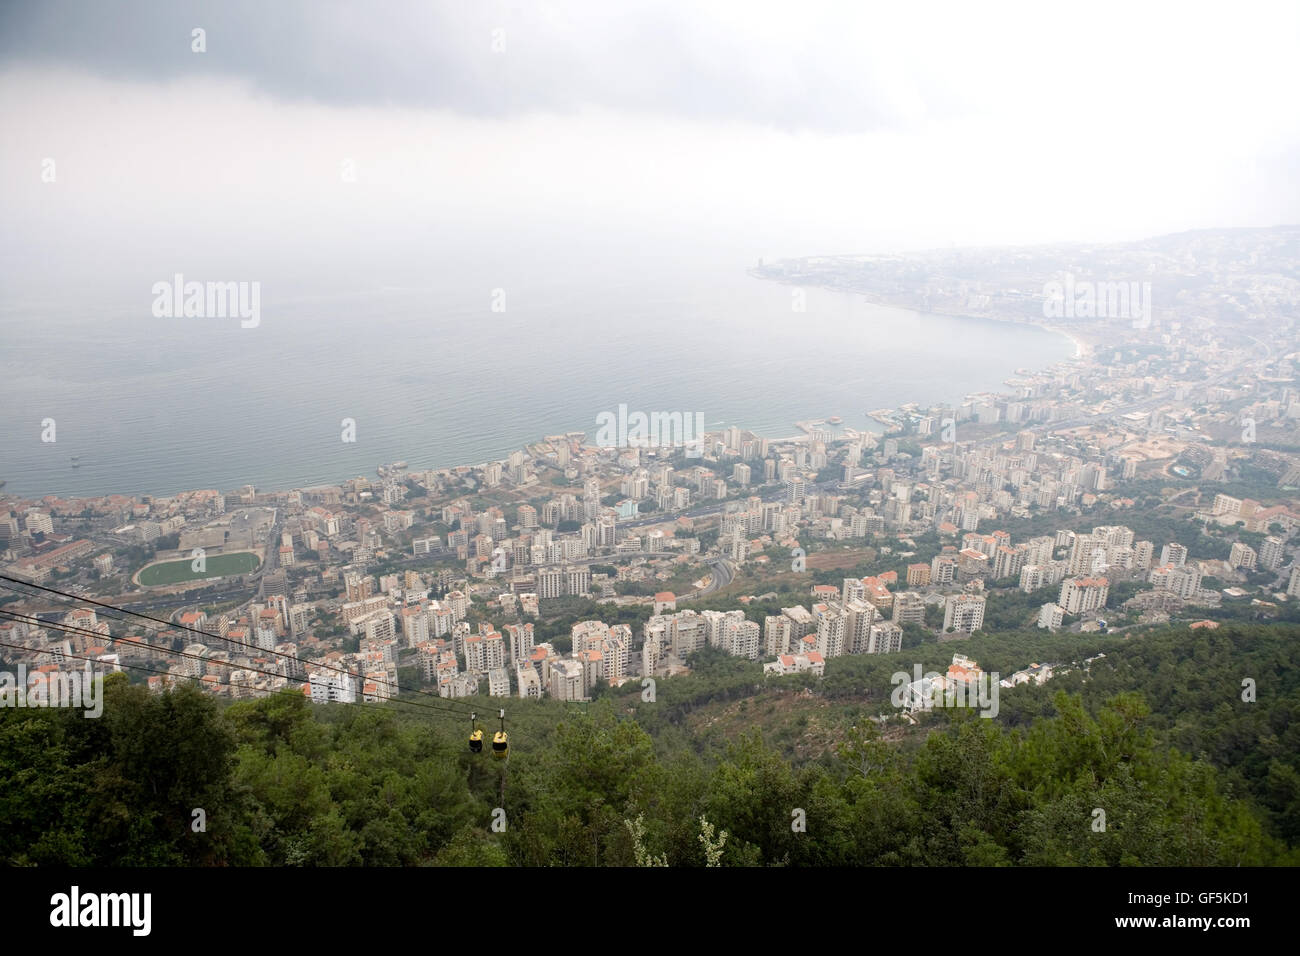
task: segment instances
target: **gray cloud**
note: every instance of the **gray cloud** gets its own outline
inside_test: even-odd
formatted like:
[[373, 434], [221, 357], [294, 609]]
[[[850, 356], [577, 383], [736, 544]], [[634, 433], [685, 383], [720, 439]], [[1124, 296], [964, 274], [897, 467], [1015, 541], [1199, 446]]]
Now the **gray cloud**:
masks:
[[[0, 10], [0, 64], [71, 66], [116, 79], [161, 83], [205, 74], [247, 81], [255, 91], [280, 99], [343, 106], [387, 105], [448, 110], [464, 115], [494, 117], [600, 108], [674, 117], [837, 132], [857, 132], [901, 126], [929, 111], [948, 112], [943, 94], [908, 87], [905, 100], [896, 100], [898, 77], [873, 67], [874, 52], [845, 33], [834, 10], [798, 9], [798, 33], [771, 29], [771, 18], [694, 5], [566, 3], [559, 4], [370, 2], [283, 0], [276, 2], [98, 2], [94, 0], [53, 0], [41, 3], [7, 5]], [[190, 31], [197, 26], [207, 30], [207, 53], [190, 53]], [[504, 29], [505, 53], [493, 53], [493, 29]]]

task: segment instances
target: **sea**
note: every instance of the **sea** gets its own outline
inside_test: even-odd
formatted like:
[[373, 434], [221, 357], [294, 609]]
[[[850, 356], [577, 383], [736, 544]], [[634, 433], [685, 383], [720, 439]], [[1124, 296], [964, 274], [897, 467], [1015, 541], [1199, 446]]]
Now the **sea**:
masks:
[[[238, 318], [155, 317], [149, 282], [123, 294], [73, 302], [54, 295], [0, 302], [0, 478], [10, 496], [95, 496], [113, 493], [166, 495], [190, 489], [283, 489], [338, 482], [401, 459], [414, 471], [500, 459], [545, 435], [575, 430], [595, 434], [598, 416], [627, 404], [629, 411], [701, 413], [708, 429], [736, 425], [772, 439], [799, 434], [795, 422], [839, 416], [847, 426], [880, 430], [866, 412], [909, 402], [955, 403], [971, 392], [996, 390], [1019, 368], [1041, 369], [1075, 354], [1067, 337], [1045, 329], [873, 305], [856, 294], [780, 284], [751, 276], [748, 263], [689, 265], [643, 262], [633, 267], [512, 272], [508, 279], [430, 270], [431, 279], [400, 284], [363, 284], [316, 293], [298, 284], [261, 283], [258, 326], [244, 329]], [[347, 419], [356, 440], [345, 441]]]

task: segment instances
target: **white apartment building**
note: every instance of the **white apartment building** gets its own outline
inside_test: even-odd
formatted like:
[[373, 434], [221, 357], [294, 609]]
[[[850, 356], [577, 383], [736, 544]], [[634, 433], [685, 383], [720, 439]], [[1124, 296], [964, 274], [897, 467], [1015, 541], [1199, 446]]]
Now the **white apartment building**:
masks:
[[986, 602], [985, 596], [973, 594], [956, 594], [948, 597], [945, 603], [945, 618], [943, 627], [945, 631], [952, 630], [969, 633], [977, 630], [982, 626]]
[[1069, 578], [1063, 582], [1058, 603], [1066, 613], [1077, 615], [1104, 607], [1108, 597], [1109, 581], [1105, 578], [1084, 578]]
[[309, 672], [309, 685], [311, 698], [314, 703], [330, 703], [335, 702], [352, 703], [356, 702], [356, 690], [355, 681], [350, 674], [323, 670]]
[[550, 671], [550, 695], [558, 700], [567, 701], [580, 701], [585, 699], [584, 684], [584, 670], [581, 662], [574, 659], [559, 658], [551, 662]]
[[871, 626], [870, 632], [871, 636], [868, 652], [874, 654], [895, 653], [901, 650], [903, 630], [901, 625], [893, 622], [879, 621]]
[[1283, 563], [1285, 558], [1285, 549], [1283, 540], [1273, 536], [1268, 536], [1261, 544], [1259, 552], [1259, 565], [1263, 570], [1272, 571], [1277, 571]]
[[846, 616], [841, 604], [813, 604], [812, 613], [817, 622], [817, 651], [827, 658], [839, 657], [845, 653], [845, 644]]
[[670, 628], [670, 641], [674, 656], [683, 659], [689, 654], [706, 646], [706, 627], [704, 619], [693, 611], [684, 611], [672, 616]]
[[530, 622], [518, 625], [505, 625], [507, 644], [507, 663], [516, 663], [529, 660], [534, 644], [534, 635], [533, 626]]
[[1231, 567], [1247, 570], [1254, 570], [1257, 564], [1258, 557], [1253, 548], [1242, 542], [1234, 542], [1231, 547], [1228, 562]]
[[1056, 603], [1046, 603], [1041, 607], [1037, 622], [1037, 627], [1052, 630], [1062, 626], [1065, 609]]
[[925, 619], [925, 603], [920, 593], [913, 591], [899, 592], [895, 597], [892, 614], [893, 623], [908, 624], [924, 625]]
[[429, 629], [427, 612], [425, 608], [418, 606], [410, 606], [402, 609], [401, 615], [402, 631], [408, 648], [413, 648], [429, 640]]
[[1201, 586], [1201, 572], [1195, 566], [1163, 566], [1152, 569], [1148, 579], [1155, 589], [1171, 591], [1180, 598], [1189, 599], [1195, 597]]
[[542, 693], [541, 680], [535, 668], [529, 662], [519, 660], [516, 664], [516, 678], [518, 697], [523, 698], [541, 699]]
[[744, 620], [742, 611], [740, 620], [730, 620], [724, 626], [723, 638], [719, 646], [730, 655], [756, 661], [760, 657], [761, 634], [760, 625], [756, 622]]
[[789, 649], [792, 631], [792, 621], [784, 615], [766, 616], [764, 623], [764, 656], [771, 657], [786, 653]]
[[1184, 546], [1175, 542], [1165, 545], [1162, 549], [1159, 563], [1162, 567], [1171, 565], [1181, 567], [1185, 565], [1188, 554], [1188, 549]]

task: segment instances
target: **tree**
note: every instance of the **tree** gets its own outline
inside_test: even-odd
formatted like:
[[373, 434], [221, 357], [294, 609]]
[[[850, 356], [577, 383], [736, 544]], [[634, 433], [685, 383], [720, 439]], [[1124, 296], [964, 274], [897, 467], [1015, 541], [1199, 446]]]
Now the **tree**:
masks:
[[705, 816], [700, 816], [699, 820], [700, 826], [699, 840], [703, 848], [707, 867], [718, 867], [728, 836], [727, 831], [723, 830], [718, 833], [715, 840], [715, 829]]
[[625, 820], [624, 822], [627, 827], [633, 843], [635, 860], [638, 867], [668, 867], [667, 856], [655, 857], [644, 849], [644, 838], [645, 830], [643, 814], [639, 814], [635, 820]]

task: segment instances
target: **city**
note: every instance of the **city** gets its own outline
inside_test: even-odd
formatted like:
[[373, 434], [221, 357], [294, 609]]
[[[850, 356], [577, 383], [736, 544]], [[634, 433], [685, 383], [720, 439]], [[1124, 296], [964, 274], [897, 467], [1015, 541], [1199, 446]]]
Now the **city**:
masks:
[[[1185, 2], [806, 3], [379, 0], [9, 0], [0, 10], [0, 839], [17, 943], [149, 938], [185, 943], [226, 917], [261, 945], [302, 945], [319, 923], [333, 945], [378, 945], [452, 891], [458, 916], [437, 920], [436, 944], [486, 940], [560, 872], [568, 894], [658, 895], [698, 878], [709, 899], [754, 875], [760, 897], [839, 899], [853, 869], [874, 898], [841, 921], [881, 947], [1028, 926], [1082, 941], [1162, 928], [1220, 935], [1283, 925], [1275, 872], [1300, 865], [1300, 131], [1299, 5], [1277, 0], [1220, 8]], [[772, 918], [742, 910], [710, 921], [771, 936]]]
[[[1294, 536], [1300, 524], [1300, 395], [1292, 385], [1294, 350], [1262, 310], [1295, 312], [1300, 288], [1271, 278], [1268, 250], [1298, 239], [1294, 229], [1163, 241], [1171, 268], [1199, 270], [1198, 249], [1211, 248], [1224, 283], [1161, 307], [1148, 324], [1124, 315], [1077, 319], [1068, 329], [1081, 345], [1078, 358], [1011, 379], [1004, 393], [972, 395], [961, 406], [879, 410], [880, 433], [812, 420], [791, 440], [764, 439], [737, 427], [705, 433], [697, 448], [596, 442], [586, 433], [548, 436], [496, 462], [416, 472], [401, 461], [337, 485], [283, 490], [192, 490], [169, 496], [8, 499], [0, 530], [7, 577], [165, 614], [173, 627], [150, 631], [151, 641], [191, 655], [180, 661], [152, 649], [141, 627], [116, 635], [90, 611], [63, 612], [47, 594], [16, 591], [0, 633], [33, 673], [76, 657], [157, 669], [153, 689], [185, 676], [232, 700], [297, 685], [315, 701], [383, 701], [399, 692], [401, 670], [444, 697], [589, 699], [595, 687], [685, 673], [689, 656], [704, 646], [765, 665], [767, 673], [817, 672], [842, 655], [899, 652], [908, 628], [917, 641], [959, 639], [983, 629], [986, 610], [1028, 596], [1033, 606], [1014, 625], [1095, 633], [1170, 622], [1213, 628], [1219, 619], [1289, 617], [1300, 591]], [[781, 266], [783, 281], [814, 281], [846, 289], [856, 265], [828, 273], [821, 262]], [[1247, 335], [1206, 309], [1210, 302], [1239, 301]], [[762, 597], [797, 592], [803, 601], [761, 615]], [[725, 609], [682, 607], [714, 596], [727, 597]], [[600, 620], [605, 607], [626, 610], [632, 623]], [[986, 278], [959, 295], [988, 299]], [[79, 626], [83, 634], [46, 629], [44, 621]], [[862, 572], [826, 584], [837, 567]], [[241, 555], [257, 569], [230, 573]]]

